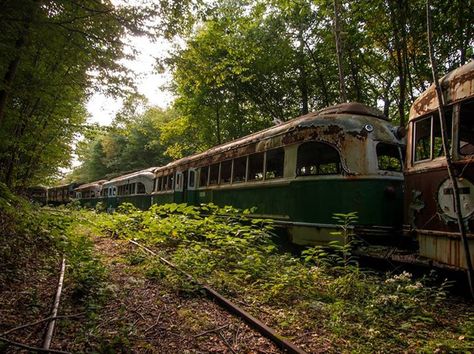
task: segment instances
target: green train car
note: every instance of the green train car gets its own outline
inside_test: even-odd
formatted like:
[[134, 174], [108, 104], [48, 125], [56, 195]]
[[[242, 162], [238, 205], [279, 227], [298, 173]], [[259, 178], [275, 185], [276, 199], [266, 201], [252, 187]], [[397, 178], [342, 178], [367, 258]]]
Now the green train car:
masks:
[[287, 229], [292, 242], [303, 245], [322, 244], [334, 239], [332, 232], [338, 229], [333, 220], [334, 213], [357, 212], [358, 222], [355, 227], [356, 233], [383, 243], [400, 234], [403, 215], [403, 157], [404, 143], [398, 129], [393, 126], [381, 112], [359, 103], [345, 103], [302, 116], [264, 130], [155, 169], [151, 204], [178, 203], [198, 204], [211, 202], [221, 206], [230, 205], [240, 208], [255, 208], [253, 216], [269, 218]]
[[125, 175], [109, 180], [101, 180], [79, 185], [75, 190], [75, 199], [79, 201], [83, 207], [95, 208], [100, 201], [106, 209], [110, 211], [114, 210], [121, 204], [127, 202], [132, 204], [141, 209], [146, 209], [150, 207], [151, 203], [151, 197], [154, 175], [152, 171], [156, 168], [150, 168], [143, 170]]

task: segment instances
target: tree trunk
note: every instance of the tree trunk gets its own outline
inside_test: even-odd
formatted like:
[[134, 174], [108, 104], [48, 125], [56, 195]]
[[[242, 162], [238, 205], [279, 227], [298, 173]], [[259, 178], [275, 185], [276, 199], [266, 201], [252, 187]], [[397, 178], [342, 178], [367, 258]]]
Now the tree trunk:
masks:
[[300, 77], [299, 80], [301, 95], [301, 114], [303, 115], [308, 113], [308, 92], [307, 75], [305, 67], [304, 46], [303, 32], [302, 28], [299, 29], [298, 38], [300, 43], [299, 46], [299, 52], [298, 50], [299, 59], [298, 57]]
[[340, 5], [339, 0], [334, 0], [334, 29], [336, 48], [337, 60], [339, 79], [340, 103], [346, 102], [347, 100], [346, 94], [346, 90], [343, 66], [342, 57], [342, 46], [340, 32], [341, 32], [340, 27], [340, 20], [339, 15]]

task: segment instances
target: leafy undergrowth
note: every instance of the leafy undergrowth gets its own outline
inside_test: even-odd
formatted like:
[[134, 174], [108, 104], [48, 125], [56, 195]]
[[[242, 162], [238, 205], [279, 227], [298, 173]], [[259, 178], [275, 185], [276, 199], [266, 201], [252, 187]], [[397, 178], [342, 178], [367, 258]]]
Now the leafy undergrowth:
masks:
[[[408, 273], [382, 276], [360, 268], [353, 261], [348, 248], [333, 246], [337, 249], [329, 254], [318, 248], [308, 249], [301, 258], [279, 252], [273, 240], [271, 221], [248, 218], [249, 211], [242, 212], [231, 207], [219, 208], [213, 205], [204, 205], [200, 207], [172, 204], [153, 207], [147, 211], [141, 211], [126, 203], [114, 214], [95, 214], [96, 226], [112, 238], [134, 239], [150, 247], [202, 282], [209, 284], [247, 308], [251, 312], [310, 352], [329, 347], [332, 351], [379, 352], [393, 352], [408, 351], [427, 352], [472, 351], [474, 347], [474, 317], [470, 305], [462, 300], [447, 297], [448, 283], [432, 287], [432, 278], [415, 279]], [[191, 293], [197, 288], [162, 264], [138, 251], [128, 256], [129, 265], [141, 265], [147, 277], [167, 284], [182, 292]], [[345, 227], [352, 216], [338, 215]]]
[[[52, 300], [56, 290], [62, 256], [66, 257], [67, 265], [63, 296], [75, 304], [75, 312], [87, 317], [93, 317], [96, 309], [103, 303], [106, 294], [105, 287], [106, 271], [99, 258], [94, 252], [90, 234], [91, 226], [83, 216], [90, 216], [80, 211], [73, 211], [62, 207], [56, 208], [42, 208], [12, 194], [4, 185], [0, 184], [0, 333], [24, 323], [33, 322], [50, 315]], [[44, 322], [36, 326], [30, 326], [21, 331], [15, 331], [7, 337], [11, 340], [34, 346], [41, 346]], [[0, 340], [0, 353], [7, 345]], [[74, 322], [73, 318], [64, 320], [63, 323]]]
[[[84, 312], [88, 319], [77, 329], [74, 321], [66, 321], [62, 331], [71, 340], [71, 332], [79, 345], [99, 336], [97, 321], [112, 295], [105, 264], [93, 250], [93, 235], [101, 234], [121, 243], [134, 239], [152, 249], [204, 283], [209, 284], [309, 352], [471, 352], [474, 348], [474, 317], [470, 303], [447, 295], [447, 284], [435, 287], [432, 278], [414, 279], [407, 273], [382, 276], [358, 267], [351, 256], [349, 248], [334, 245], [335, 250], [329, 254], [320, 248], [310, 248], [300, 257], [280, 252], [275, 244], [270, 220], [248, 218], [249, 211], [240, 211], [230, 207], [220, 208], [210, 204], [199, 207], [172, 204], [163, 206], [154, 206], [147, 211], [140, 211], [129, 205], [122, 205], [116, 213], [110, 214], [75, 208], [74, 204], [66, 208], [41, 208], [30, 205], [0, 189], [1, 243], [0, 253], [1, 279], [0, 303], [2, 307], [8, 302], [9, 311], [2, 311], [4, 318], [0, 326], [0, 331], [47, 316], [57, 277], [60, 259], [64, 253], [68, 260], [65, 301], [74, 312]], [[123, 265], [138, 270], [149, 280], [186, 297], [201, 296], [197, 287], [156, 259], [136, 248], [124, 256]], [[27, 282], [39, 279], [43, 272], [53, 285], [38, 292]], [[11, 337], [20, 341], [27, 336], [30, 345], [38, 345], [38, 331]], [[340, 215], [345, 233], [352, 215]], [[35, 306], [39, 309], [25, 318], [25, 306], [29, 310]], [[16, 294], [24, 294], [16, 300], [21, 306], [11, 302]]]

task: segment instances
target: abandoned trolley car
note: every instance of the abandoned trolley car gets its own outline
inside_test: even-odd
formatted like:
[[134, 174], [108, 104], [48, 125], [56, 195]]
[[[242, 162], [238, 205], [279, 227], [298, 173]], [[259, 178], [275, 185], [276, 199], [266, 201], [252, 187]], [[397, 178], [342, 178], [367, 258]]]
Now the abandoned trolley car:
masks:
[[[461, 243], [459, 230], [456, 219], [452, 185], [449, 178], [443, 149], [437, 98], [434, 85], [431, 85], [414, 103], [411, 109], [408, 130], [407, 153], [405, 177], [406, 184], [405, 193], [405, 231], [417, 239], [420, 255], [444, 264], [458, 268], [466, 268], [465, 256]], [[467, 229], [472, 258], [474, 251], [474, 118], [474, 61], [471, 62], [451, 72], [440, 80], [445, 102], [445, 113], [448, 129], [448, 138], [454, 171], [458, 182], [461, 205], [461, 214]]]
[[334, 213], [358, 212], [357, 233], [376, 237], [381, 242], [401, 231], [403, 198], [402, 151], [404, 147], [398, 132], [381, 112], [358, 103], [345, 103], [305, 115], [256, 133], [210, 149], [202, 153], [181, 159], [156, 169], [152, 199], [152, 203], [164, 204], [170, 202], [195, 204], [212, 202], [218, 205], [231, 205], [241, 209], [255, 207], [254, 216], [271, 218], [279, 225], [286, 227], [293, 242], [300, 244], [311, 244], [324, 243], [335, 238], [330, 233], [336, 229], [332, 218]]

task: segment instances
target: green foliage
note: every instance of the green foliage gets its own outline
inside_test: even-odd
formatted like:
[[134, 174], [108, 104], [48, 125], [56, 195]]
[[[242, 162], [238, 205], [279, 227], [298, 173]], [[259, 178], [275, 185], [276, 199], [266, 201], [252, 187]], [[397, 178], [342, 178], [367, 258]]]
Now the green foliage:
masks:
[[[440, 347], [449, 350], [467, 350], [474, 347], [471, 337], [473, 328], [468, 315], [457, 320], [447, 321], [453, 309], [446, 297], [449, 281], [439, 287], [428, 285], [434, 283], [431, 277], [415, 279], [407, 272], [382, 276], [360, 268], [351, 255], [350, 246], [354, 239], [351, 226], [357, 219], [355, 213], [334, 215], [341, 228], [333, 235], [346, 243], [333, 244], [323, 256], [321, 248], [311, 248], [300, 257], [279, 253], [271, 238], [272, 226], [270, 221], [248, 217], [250, 211], [240, 211], [230, 207], [220, 208], [212, 204], [197, 207], [182, 204], [155, 205], [145, 212], [126, 204], [115, 214], [100, 214], [97, 226], [106, 233], [115, 237], [138, 240], [200, 281], [210, 285], [221, 292], [248, 304], [252, 312], [259, 315], [264, 308], [270, 311], [273, 325], [284, 331], [297, 327], [312, 331], [325, 332], [338, 350], [353, 350], [357, 352], [382, 351], [407, 351]], [[143, 269], [146, 278], [165, 285], [186, 296], [197, 296], [200, 289], [185, 277], [137, 248], [127, 259], [127, 263]], [[453, 332], [464, 340], [452, 340]]]

